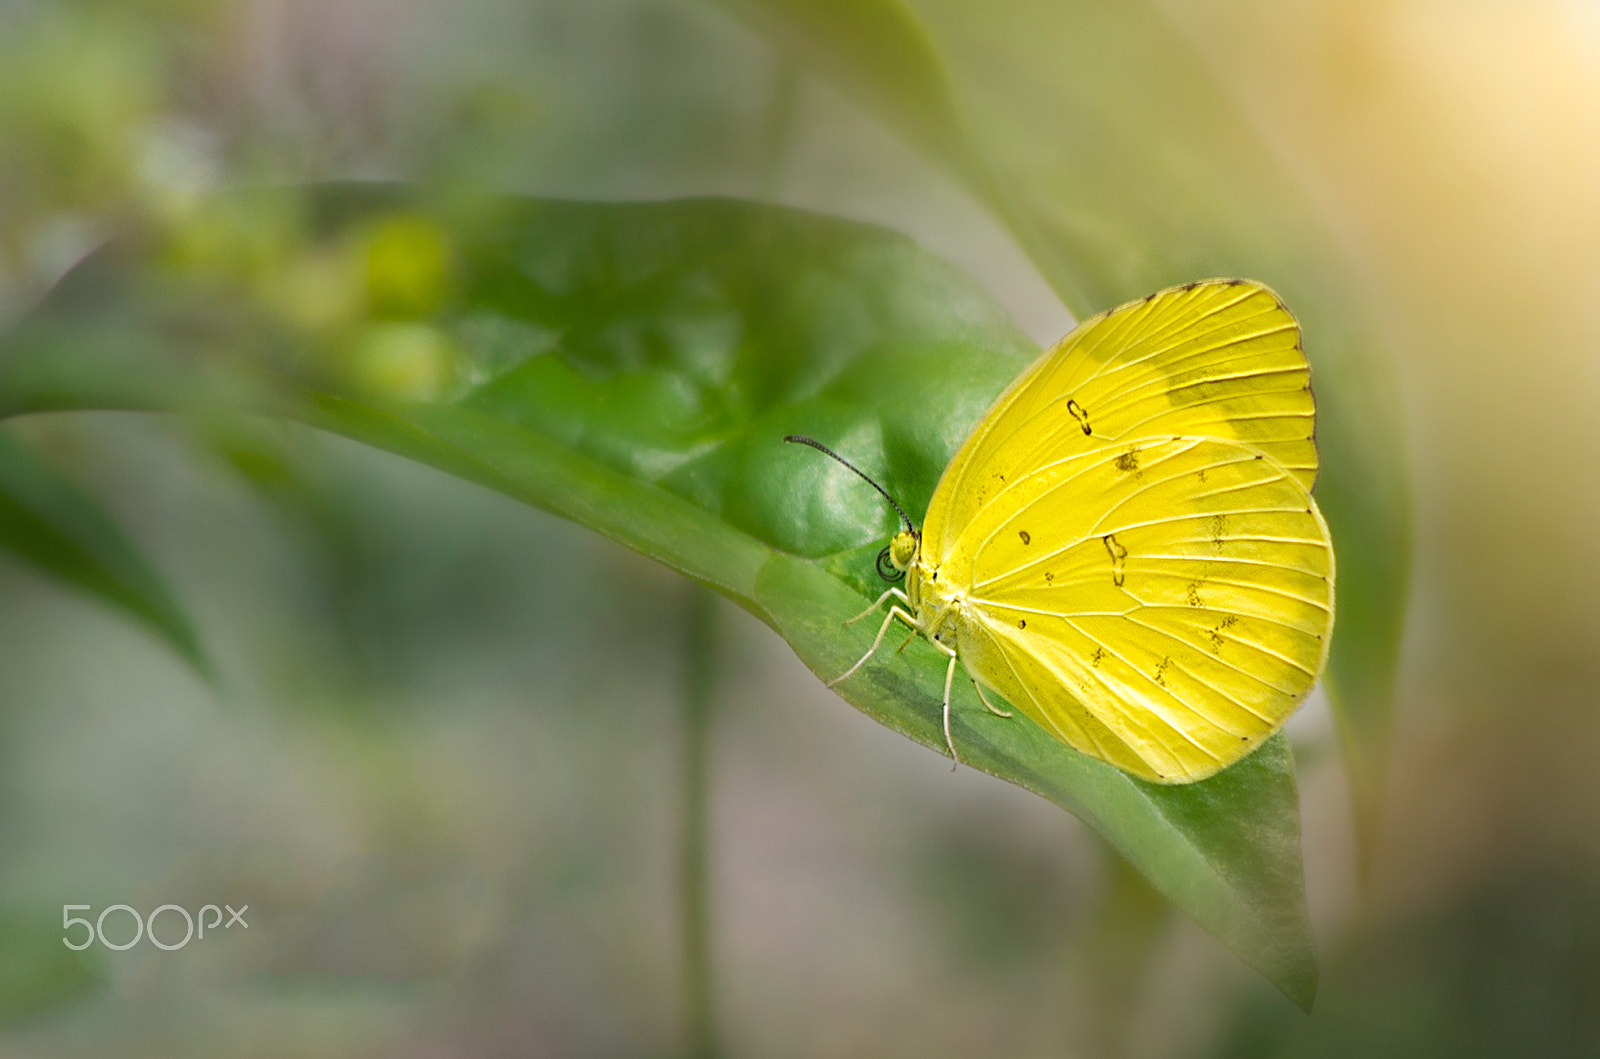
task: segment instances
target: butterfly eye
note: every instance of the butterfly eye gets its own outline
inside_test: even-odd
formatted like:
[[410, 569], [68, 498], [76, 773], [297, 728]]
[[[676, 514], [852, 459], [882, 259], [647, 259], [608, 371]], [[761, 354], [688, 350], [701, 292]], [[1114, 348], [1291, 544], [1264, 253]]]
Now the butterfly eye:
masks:
[[897, 582], [905, 578], [905, 570], [897, 568], [894, 564], [891, 557], [891, 545], [886, 545], [877, 556], [876, 564], [877, 572], [882, 579], [888, 582]]

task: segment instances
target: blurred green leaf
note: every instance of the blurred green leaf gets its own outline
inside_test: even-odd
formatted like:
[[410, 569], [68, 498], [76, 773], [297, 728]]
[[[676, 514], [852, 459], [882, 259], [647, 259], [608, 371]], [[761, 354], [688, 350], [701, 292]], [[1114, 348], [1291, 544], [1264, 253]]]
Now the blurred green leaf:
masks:
[[[723, 592], [781, 631], [813, 670], [832, 677], [859, 654], [870, 631], [841, 625], [874, 589], [873, 556], [895, 525], [894, 513], [846, 471], [780, 439], [789, 432], [810, 433], [843, 449], [916, 512], [924, 510], [945, 464], [990, 402], [1037, 352], [973, 282], [893, 232], [807, 213], [724, 200], [605, 205], [506, 200], [425, 210], [395, 189], [339, 186], [313, 195], [299, 255], [325, 253], [405, 215], [437, 225], [454, 280], [438, 317], [412, 325], [432, 329], [450, 360], [424, 373], [440, 389], [432, 401], [398, 400], [348, 355], [368, 323], [344, 321], [327, 332], [341, 345], [312, 360], [319, 334], [307, 330], [298, 377], [318, 383], [286, 414], [449, 471], [587, 525]], [[1169, 788], [1144, 785], [1072, 751], [1028, 722], [977, 717], [966, 695], [958, 695], [957, 737], [975, 766], [1049, 797], [1085, 819], [1169, 898], [1300, 1002], [1309, 1003], [1315, 971], [1304, 905], [1293, 765], [1281, 739], [1205, 784]], [[882, 658], [840, 689], [846, 699], [885, 724], [938, 750], [943, 665], [924, 644]], [[183, 290], [181, 266], [128, 268], [127, 283], [173, 305], [200, 304]], [[31, 341], [0, 342], [0, 381], [29, 377], [31, 359], [58, 347]], [[202, 355], [191, 341], [199, 329], [168, 324], [153, 337], [170, 342], [167, 358]], [[56, 306], [48, 301], [21, 334], [61, 333]], [[130, 390], [114, 403], [136, 405], [155, 396], [130, 374]], [[41, 394], [59, 408], [70, 380], [58, 375]], [[28, 396], [14, 390], [7, 408], [24, 411]], [[107, 399], [103, 385], [85, 383], [86, 398]], [[122, 296], [152, 320], [147, 298]], [[221, 384], [219, 395], [253, 392]]]
[[56, 579], [78, 587], [131, 614], [150, 626], [202, 675], [211, 676], [194, 629], [163, 581], [116, 525], [96, 503], [11, 435], [0, 431], [0, 548], [38, 567]]
[[213, 408], [268, 408], [281, 378], [265, 373], [282, 341], [282, 326], [252, 309], [239, 293], [195, 276], [176, 276], [158, 264], [153, 249], [136, 236], [103, 248], [66, 274], [36, 311], [0, 336], [0, 417], [54, 410], [101, 409], [206, 411]]
[[714, 0], [720, 6], [772, 36], [846, 86], [856, 97], [871, 100], [916, 146], [956, 172], [974, 188], [981, 188], [987, 176], [974, 155], [940, 54], [915, 10], [900, 0]]
[[50, 1009], [96, 991], [104, 986], [104, 975], [96, 968], [90, 952], [74, 952], [63, 945], [61, 928], [35, 910], [8, 909], [0, 912], [0, 1025], [14, 1025], [35, 1017]]
[[1342, 251], [1314, 215], [1306, 192], [1285, 172], [1246, 114], [1157, 7], [1127, 0], [1015, 0], [983, 5], [933, 0], [717, 0], [766, 32], [778, 46], [834, 80], [963, 180], [1008, 226], [1065, 303], [1080, 317], [1174, 284], [1212, 276], [1247, 276], [1275, 286], [1302, 319], [1319, 402], [1318, 438], [1324, 472], [1317, 496], [1333, 531], [1339, 563], [1339, 611], [1328, 676], [1365, 843], [1371, 840], [1393, 705], [1393, 686], [1409, 575], [1410, 505], [1396, 388], [1375, 330], [1339, 263]]

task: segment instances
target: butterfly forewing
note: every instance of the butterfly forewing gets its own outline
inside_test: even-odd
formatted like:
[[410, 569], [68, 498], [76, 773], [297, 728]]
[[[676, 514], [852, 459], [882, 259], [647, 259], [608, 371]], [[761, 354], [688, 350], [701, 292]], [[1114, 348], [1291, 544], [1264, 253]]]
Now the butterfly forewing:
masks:
[[1277, 729], [1315, 682], [1325, 657], [1333, 603], [1333, 555], [1326, 527], [1298, 476], [1258, 450], [1222, 439], [1178, 437], [1148, 440], [1057, 460], [1017, 476], [952, 539], [940, 571], [947, 584], [965, 590], [975, 628], [963, 631], [962, 656], [971, 671], [1072, 745], [1147, 778], [1168, 782], [1198, 779], [1236, 760]]
[[994, 405], [947, 468], [928, 512], [923, 538], [936, 557], [1017, 476], [1065, 457], [1162, 435], [1235, 439], [1254, 447], [1284, 466], [1308, 490], [1315, 479], [1314, 405], [1297, 322], [1270, 289], [1249, 281], [1214, 280], [1167, 290], [1089, 319], [1043, 355]]

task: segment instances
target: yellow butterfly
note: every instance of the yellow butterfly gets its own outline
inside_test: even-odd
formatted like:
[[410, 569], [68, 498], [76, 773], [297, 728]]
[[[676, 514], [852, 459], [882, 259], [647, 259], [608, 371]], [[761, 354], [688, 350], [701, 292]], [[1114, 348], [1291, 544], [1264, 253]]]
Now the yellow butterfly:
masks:
[[849, 678], [876, 652], [897, 617], [949, 657], [944, 688], [944, 730], [952, 757], [959, 760], [950, 728], [950, 694], [958, 658], [986, 708], [1005, 717], [983, 692], [991, 688], [1067, 745], [1149, 781], [1179, 784], [1203, 779], [1242, 758], [1279, 728], [1317, 680], [1326, 661], [1334, 609], [1334, 557], [1328, 529], [1310, 493], [1317, 472], [1313, 399], [1297, 321], [1270, 288], [1244, 280], [1209, 280], [1163, 291], [1088, 319], [1040, 357], [989, 409], [941, 476], [920, 532], [887, 492], [820, 442], [791, 435], [839, 460], [888, 498], [905, 524], [880, 556], [879, 572], [907, 586], [889, 588], [858, 620], [891, 603], [869, 652], [828, 686]]

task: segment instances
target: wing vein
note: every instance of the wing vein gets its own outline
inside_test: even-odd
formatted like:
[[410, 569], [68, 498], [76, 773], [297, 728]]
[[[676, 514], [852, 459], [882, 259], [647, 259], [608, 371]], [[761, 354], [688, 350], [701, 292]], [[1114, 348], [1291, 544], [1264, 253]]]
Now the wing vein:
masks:
[[[1090, 377], [1096, 379], [1106, 379], [1119, 373], [1138, 368], [1158, 372], [1169, 377], [1174, 373], [1173, 369], [1187, 362], [1203, 358], [1220, 350], [1226, 350], [1280, 333], [1298, 331], [1297, 326], [1290, 324], [1283, 325], [1243, 335], [1230, 335], [1186, 351], [1181, 355], [1161, 364], [1158, 368], [1146, 368], [1149, 362], [1179, 349], [1184, 343], [1172, 343], [1161, 346], [1135, 359], [1109, 362], [1106, 369]], [[1300, 348], [1296, 345], [1267, 349], [1241, 350], [1238, 355], [1216, 361], [1218, 365], [1254, 358], [1286, 353]], [[1213, 331], [1197, 335], [1189, 341], [1198, 341], [1217, 332]], [[1300, 370], [1304, 370], [1303, 360]]]
[[[1221, 761], [1220, 757], [1208, 748], [1199, 743], [1163, 712], [1152, 707], [1149, 713], [1183, 739], [1214, 760]], [[1111, 655], [1126, 665], [1143, 680], [1148, 680], [1133, 662], [1104, 641], [1078, 626], [1070, 617], [1066, 620], [1078, 633], [1107, 651]], [[1112, 698], [1122, 702], [1121, 696], [1110, 688], [1101, 676], [1100, 681]], [[1167, 689], [1162, 687], [1166, 695], [1181, 706], [1187, 706]]]
[[[1202, 650], [1199, 646], [1186, 640], [1170, 631], [1144, 621], [1131, 612], [1125, 618], [1158, 635], [1191, 649]], [[1232, 670], [1284, 695], [1296, 695], [1295, 689], [1281, 687], [1213, 654], [1216, 663]], [[1233, 638], [1233, 643], [1247, 646], [1277, 659], [1307, 675], [1314, 678], [1314, 673], [1298, 662], [1266, 647], [1249, 641]], [[1210, 682], [1189, 671], [1199, 682], [1212, 686]]]

